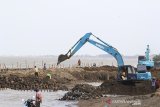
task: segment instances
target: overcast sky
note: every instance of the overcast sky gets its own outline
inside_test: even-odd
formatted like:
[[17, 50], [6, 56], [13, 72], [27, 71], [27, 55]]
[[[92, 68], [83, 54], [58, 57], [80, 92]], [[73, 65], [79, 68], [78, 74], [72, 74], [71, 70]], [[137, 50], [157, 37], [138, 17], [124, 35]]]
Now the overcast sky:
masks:
[[[97, 36], [109, 44], [118, 49], [121, 54], [125, 55], [129, 55], [144, 54], [147, 44], [149, 44], [151, 49], [151, 54], [160, 54], [160, 0], [1, 0], [0, 3], [0, 55], [58, 55], [62, 53], [66, 53], [85, 33], [90, 32]], [[83, 47], [76, 53], [77, 55], [86, 54], [94, 55], [101, 54], [106, 54], [102, 51], [88, 43]]]

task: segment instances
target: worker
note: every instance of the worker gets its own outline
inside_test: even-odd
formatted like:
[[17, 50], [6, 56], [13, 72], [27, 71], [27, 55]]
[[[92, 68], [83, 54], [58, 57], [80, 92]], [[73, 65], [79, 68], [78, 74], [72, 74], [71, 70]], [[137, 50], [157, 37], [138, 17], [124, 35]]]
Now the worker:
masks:
[[43, 71], [44, 70], [46, 70], [46, 63], [44, 63]]
[[36, 66], [34, 67], [35, 73], [35, 77], [38, 77], [38, 67]]
[[160, 88], [159, 87], [159, 80], [157, 78], [155, 84], [156, 85], [156, 89]]
[[152, 91], [155, 92], [156, 90], [156, 80], [154, 76], [152, 79]]
[[81, 66], [81, 60], [79, 58], [78, 62], [78, 66]]
[[51, 74], [49, 73], [47, 73], [47, 78], [51, 79]]
[[123, 80], [127, 80], [126, 74], [124, 70], [121, 75], [121, 79]]
[[36, 93], [36, 100], [35, 98], [36, 104], [35, 102], [36, 107], [40, 107], [40, 103], [42, 103], [42, 95], [40, 91], [38, 90], [40, 89], [36, 89], [34, 90]]
[[96, 67], [96, 63], [93, 63], [93, 67]]
[[122, 68], [121, 76], [120, 76], [122, 80], [127, 80], [126, 71], [126, 69], [124, 68]]

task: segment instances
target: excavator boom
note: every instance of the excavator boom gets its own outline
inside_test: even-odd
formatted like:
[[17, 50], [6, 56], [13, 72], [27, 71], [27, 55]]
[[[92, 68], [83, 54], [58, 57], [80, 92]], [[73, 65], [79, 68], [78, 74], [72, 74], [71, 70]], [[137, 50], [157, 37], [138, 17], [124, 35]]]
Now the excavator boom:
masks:
[[[88, 42], [102, 50], [110, 54], [111, 55], [117, 60], [118, 66], [123, 66], [124, 64], [121, 54], [117, 51], [117, 49], [108, 44], [97, 37], [91, 33], [86, 33], [83, 37], [78, 40], [78, 42], [76, 42], [76, 43], [64, 56], [63, 54], [59, 55], [57, 65], [73, 56], [86, 42]], [[95, 41], [91, 39], [90, 40], [90, 36], [92, 36], [96, 38], [99, 42]]]

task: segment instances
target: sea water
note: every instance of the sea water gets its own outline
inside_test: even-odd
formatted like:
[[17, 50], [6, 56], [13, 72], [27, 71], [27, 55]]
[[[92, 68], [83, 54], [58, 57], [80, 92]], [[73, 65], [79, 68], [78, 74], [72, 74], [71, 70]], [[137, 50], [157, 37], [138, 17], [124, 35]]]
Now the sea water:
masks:
[[[8, 89], [6, 90], [1, 90], [0, 93], [0, 107], [24, 107], [24, 101], [26, 101], [28, 99], [33, 99], [35, 95], [35, 92], [33, 91], [20, 91]], [[77, 105], [75, 105], [79, 102], [75, 101], [63, 101], [57, 100], [61, 98], [62, 98], [65, 93], [67, 93], [67, 91], [63, 91], [59, 90], [59, 91], [52, 92], [42, 91], [43, 99], [43, 103], [42, 101], [41, 107], [77, 107]]]

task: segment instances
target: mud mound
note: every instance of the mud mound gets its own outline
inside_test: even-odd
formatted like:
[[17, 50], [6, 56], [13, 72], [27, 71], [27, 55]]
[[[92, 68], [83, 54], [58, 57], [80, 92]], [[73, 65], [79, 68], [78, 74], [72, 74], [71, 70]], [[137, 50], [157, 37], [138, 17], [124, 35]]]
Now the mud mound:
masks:
[[73, 90], [65, 94], [63, 98], [60, 100], [76, 100], [83, 99], [83, 100], [99, 98], [102, 97], [107, 94], [120, 95], [145, 95], [153, 92], [151, 88], [151, 82], [149, 81], [143, 81], [135, 83], [133, 82], [122, 82], [112, 81], [108, 81], [101, 84], [101, 86], [97, 87], [96, 87], [89, 85], [85, 84], [77, 85], [72, 89]]
[[95, 87], [91, 85], [85, 84], [78, 84], [71, 90], [74, 91], [83, 92], [88, 93], [93, 92], [91, 91], [95, 90]]
[[102, 83], [100, 87], [101, 87], [100, 89], [103, 94], [109, 94], [124, 95], [143, 95], [148, 94], [153, 92], [151, 86], [151, 81], [140, 81], [135, 83], [131, 81], [130, 82], [126, 81], [127, 82], [123, 81], [125, 82], [110, 81], [109, 81]]
[[117, 71], [117, 67], [105, 65], [106, 66], [94, 67], [84, 67], [83, 69], [86, 71], [98, 71], [102, 70], [109, 71]]
[[86, 100], [92, 98], [96, 98], [98, 95], [93, 92], [96, 90], [96, 87], [86, 84], [77, 84], [72, 90], [64, 95], [63, 98], [59, 99], [62, 100], [77, 100], [82, 99]]
[[72, 72], [71, 74], [76, 78], [79, 80], [92, 81], [92, 82], [95, 81], [100, 81], [98, 80], [103, 81], [108, 80], [108, 78], [113, 79], [115, 78], [116, 74], [116, 72], [115, 71], [111, 72], [103, 71], [90, 71], [92, 72], [87, 71], [83, 71], [81, 72]]
[[50, 90], [54, 91], [59, 90], [68, 90], [67, 87], [62, 84], [63, 83], [58, 82], [54, 79], [44, 78], [46, 77], [42, 78], [35, 78], [34, 76], [24, 77], [20, 77], [15, 75], [11, 75], [7, 77], [5, 76], [0, 76], [0, 88], [8, 88], [18, 90], [32, 90], [36, 88], [38, 88], [42, 90]]
[[72, 74], [76, 79], [81, 80], [90, 81], [94, 82], [92, 81], [104, 81], [109, 79], [113, 79], [111, 80], [115, 79], [115, 78], [117, 74], [117, 68], [113, 66], [103, 66], [99, 67], [84, 67], [80, 69], [83, 69], [79, 72], [71, 72], [71, 76]]

